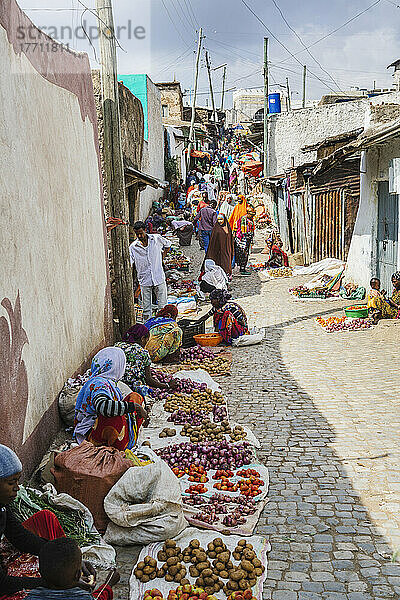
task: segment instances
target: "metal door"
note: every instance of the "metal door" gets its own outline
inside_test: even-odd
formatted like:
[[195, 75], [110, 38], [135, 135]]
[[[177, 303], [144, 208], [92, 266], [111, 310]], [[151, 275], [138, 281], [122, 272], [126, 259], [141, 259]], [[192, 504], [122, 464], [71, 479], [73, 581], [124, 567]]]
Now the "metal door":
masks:
[[346, 204], [345, 193], [343, 189], [339, 189], [315, 194], [313, 201], [313, 251], [314, 261], [316, 262], [326, 258], [336, 258], [341, 260], [345, 260], [344, 234], [344, 227]]
[[378, 183], [378, 221], [377, 244], [377, 275], [381, 281], [381, 287], [389, 293], [392, 289], [391, 280], [391, 276], [397, 269], [398, 245], [399, 198], [397, 194], [389, 194], [389, 181], [384, 181]]

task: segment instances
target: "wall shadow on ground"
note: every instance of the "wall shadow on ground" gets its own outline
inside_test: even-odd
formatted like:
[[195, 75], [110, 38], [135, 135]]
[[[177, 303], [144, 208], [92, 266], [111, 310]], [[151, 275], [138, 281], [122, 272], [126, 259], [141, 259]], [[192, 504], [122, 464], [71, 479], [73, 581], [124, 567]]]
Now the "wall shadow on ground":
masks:
[[377, 530], [352, 483], [340, 458], [332, 448], [336, 432], [315, 405], [312, 398], [297, 382], [284, 364], [281, 348], [285, 328], [291, 324], [313, 319], [318, 315], [337, 311], [337, 307], [316, 314], [300, 316], [266, 329], [266, 340], [259, 346], [234, 350], [232, 379], [222, 382], [223, 392], [227, 395], [231, 417], [236, 421], [249, 424], [261, 442], [260, 458], [270, 469], [269, 501], [262, 515], [256, 532], [267, 536], [271, 543], [268, 574], [264, 590], [264, 598], [292, 600], [315, 600], [322, 598], [333, 600], [380, 600], [400, 597], [400, 565], [389, 562], [395, 549]]

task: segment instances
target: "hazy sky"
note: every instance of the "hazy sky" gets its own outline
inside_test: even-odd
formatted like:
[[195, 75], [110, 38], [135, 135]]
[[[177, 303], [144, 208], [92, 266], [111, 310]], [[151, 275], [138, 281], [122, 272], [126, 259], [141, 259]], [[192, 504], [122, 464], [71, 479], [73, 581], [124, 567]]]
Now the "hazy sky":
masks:
[[[114, 0], [115, 21], [117, 26], [130, 28], [131, 34], [128, 40], [128, 29], [121, 30], [118, 56], [120, 73], [148, 72], [154, 81], [180, 80], [184, 91], [193, 87], [193, 79], [197, 29], [201, 25], [206, 36], [202, 43], [209, 51], [213, 68], [225, 62], [228, 66], [226, 88], [256, 87], [262, 85], [263, 37], [270, 37], [271, 89], [275, 91], [289, 79], [294, 101], [300, 97], [302, 65], [306, 64], [311, 72], [308, 79], [308, 96], [314, 100], [333, 90], [346, 90], [351, 86], [372, 87], [375, 80], [378, 87], [390, 87], [392, 70], [385, 69], [394, 60], [400, 57], [400, 0], [379, 0], [364, 14], [310, 48], [313, 58], [306, 52], [301, 42], [285, 23], [273, 0], [245, 0], [273, 34], [269, 33], [246, 7], [242, 0], [121, 0]], [[289, 24], [296, 32], [307, 48], [374, 3], [372, 0], [275, 0]], [[76, 0], [21, 0], [21, 5], [36, 25], [58, 28], [53, 34], [73, 48], [87, 51], [94, 67], [99, 65], [98, 51], [95, 55], [87, 40], [76, 39], [84, 36], [79, 28], [82, 19], [87, 30], [95, 24], [95, 17]], [[203, 54], [199, 85], [199, 105], [209, 101], [207, 74]], [[222, 68], [213, 74], [216, 92], [221, 90]], [[299, 63], [273, 38], [272, 34], [297, 57]], [[95, 0], [81, 0], [90, 10], [95, 8]], [[146, 32], [145, 37], [142, 29], [137, 29], [138, 39], [133, 34], [135, 27], [143, 27]], [[231, 105], [232, 97], [228, 92], [227, 105]], [[73, 36], [69, 39], [68, 26], [72, 28]], [[217, 94], [217, 106], [221, 95]]]

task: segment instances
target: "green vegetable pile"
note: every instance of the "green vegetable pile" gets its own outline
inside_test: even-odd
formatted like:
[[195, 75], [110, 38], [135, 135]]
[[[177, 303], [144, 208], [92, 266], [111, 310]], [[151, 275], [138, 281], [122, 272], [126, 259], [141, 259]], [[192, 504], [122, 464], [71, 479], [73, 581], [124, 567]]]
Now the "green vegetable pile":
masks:
[[91, 545], [100, 542], [100, 535], [95, 533], [91, 532], [85, 521], [83, 512], [76, 510], [70, 510], [66, 508], [57, 508], [48, 501], [33, 490], [21, 486], [17, 497], [11, 505], [11, 509], [16, 518], [22, 522], [26, 520], [39, 511], [45, 509], [49, 510], [54, 513], [57, 518], [67, 537], [74, 538], [80, 547]]

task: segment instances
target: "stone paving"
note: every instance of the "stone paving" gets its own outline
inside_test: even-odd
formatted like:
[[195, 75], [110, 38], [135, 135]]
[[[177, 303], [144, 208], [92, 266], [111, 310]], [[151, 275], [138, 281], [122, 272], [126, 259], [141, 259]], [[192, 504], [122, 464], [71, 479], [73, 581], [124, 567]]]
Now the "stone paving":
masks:
[[[314, 323], [315, 315], [339, 314], [346, 302], [297, 302], [288, 293], [288, 288], [305, 280], [299, 277], [262, 283], [258, 274], [246, 278], [234, 277], [233, 294], [245, 309], [251, 325], [266, 327], [266, 340], [259, 346], [235, 349], [232, 376], [220, 380], [233, 419], [251, 426], [262, 443], [260, 457], [270, 469], [270, 497], [256, 531], [270, 539], [271, 547], [264, 598], [275, 600], [381, 600], [400, 598], [400, 565], [395, 562], [400, 548], [400, 412], [400, 352], [399, 343], [400, 323], [380, 323], [375, 329], [353, 333], [326, 334]], [[127, 598], [127, 582], [134, 560], [131, 548], [119, 552], [119, 564], [124, 576], [115, 598]], [[200, 256], [195, 241], [189, 252], [197, 266]], [[253, 255], [254, 261], [266, 257]]]

